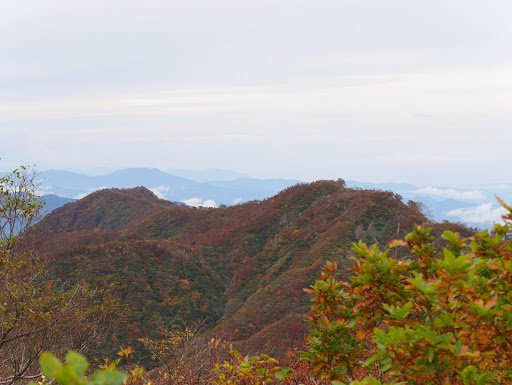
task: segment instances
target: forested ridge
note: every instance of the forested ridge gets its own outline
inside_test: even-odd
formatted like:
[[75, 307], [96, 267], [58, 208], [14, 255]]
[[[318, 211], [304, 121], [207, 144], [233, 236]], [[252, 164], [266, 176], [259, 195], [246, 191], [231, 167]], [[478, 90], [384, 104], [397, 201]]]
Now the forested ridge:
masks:
[[[151, 381], [165, 383], [263, 384], [274, 381], [290, 384], [348, 383], [378, 373], [378, 382], [392, 379], [390, 358], [382, 353], [372, 356], [367, 354], [386, 344], [372, 342], [371, 329], [362, 320], [377, 328], [384, 322], [393, 327], [411, 314], [411, 302], [397, 305], [409, 297], [410, 285], [401, 290], [398, 286], [416, 276], [418, 287], [427, 295], [434, 293], [422, 288], [430, 286], [439, 269], [446, 269], [435, 254], [448, 245], [465, 269], [476, 268], [484, 275], [497, 267], [493, 253], [507, 255], [510, 244], [509, 227], [500, 227], [490, 236], [454, 223], [429, 223], [419, 205], [390, 192], [347, 188], [342, 180], [297, 184], [266, 200], [215, 208], [196, 208], [161, 200], [143, 186], [131, 189], [104, 189], [58, 208], [41, 220], [37, 216], [40, 207], [25, 168], [21, 172], [3, 178], [3, 217], [15, 221], [21, 206], [26, 205], [26, 220], [2, 235], [3, 287], [16, 291], [17, 299], [8, 294], [3, 326], [5, 346], [30, 346], [37, 337], [43, 339], [24, 368], [14, 350], [0, 350], [5, 384], [35, 379], [40, 375], [36, 361], [44, 350], [62, 357], [68, 348], [83, 352], [93, 364], [110, 371], [117, 367], [129, 369], [131, 383]], [[466, 238], [473, 239], [472, 249], [489, 259], [488, 267], [464, 262], [462, 250], [469, 247]], [[433, 316], [429, 306], [420, 301], [416, 310]], [[445, 358], [434, 349], [427, 358], [431, 362]], [[27, 323], [22, 332], [16, 330], [21, 320]], [[355, 374], [351, 366], [366, 362]], [[490, 307], [498, 300], [484, 296]], [[290, 367], [279, 366], [269, 354]], [[60, 332], [67, 336], [56, 343]], [[455, 312], [455, 317], [472, 318]], [[494, 246], [478, 246], [476, 241]], [[442, 348], [459, 350], [466, 345], [451, 348]], [[10, 223], [4, 220], [2, 230]], [[483, 325], [477, 318], [474, 325]]]
[[309, 310], [309, 297], [302, 291], [314, 282], [326, 260], [342, 259], [345, 267], [350, 266], [351, 244], [360, 240], [385, 245], [392, 239], [411, 231], [414, 223], [423, 223], [427, 220], [413, 201], [406, 205], [394, 193], [346, 188], [341, 180], [296, 185], [271, 198], [228, 207], [210, 208], [196, 208], [175, 204], [159, 199], [145, 188], [125, 189], [107, 189], [96, 192], [79, 201], [55, 210], [38, 227], [44, 241], [38, 248], [48, 251], [50, 266], [56, 280], [84, 280], [100, 288], [116, 282], [121, 301], [129, 306], [130, 314], [113, 341], [101, 346], [101, 351], [115, 352], [116, 344], [138, 346], [137, 339], [144, 335], [154, 335], [156, 325], [168, 327], [175, 325], [182, 326], [203, 319], [213, 334], [234, 342], [239, 349], [248, 353], [264, 352], [283, 357], [288, 350], [305, 338], [306, 326], [302, 317]]

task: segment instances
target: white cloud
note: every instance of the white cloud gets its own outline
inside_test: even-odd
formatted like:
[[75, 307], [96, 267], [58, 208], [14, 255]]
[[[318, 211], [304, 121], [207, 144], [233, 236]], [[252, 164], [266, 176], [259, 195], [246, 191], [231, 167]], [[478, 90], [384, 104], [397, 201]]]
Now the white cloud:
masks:
[[191, 199], [183, 200], [182, 202], [190, 206], [192, 206], [196, 207], [200, 206], [201, 200], [200, 198], [189, 198]]
[[90, 189], [90, 191], [85, 192], [78, 194], [77, 195], [72, 198], [74, 199], [78, 199], [78, 200], [83, 198], [87, 196], [92, 193], [100, 190], [109, 188], [110, 187], [103, 186], [95, 189]]
[[150, 188], [149, 190], [153, 192], [157, 197], [161, 199], [165, 199], [165, 197], [164, 193], [169, 191], [171, 187], [167, 186], [157, 186], [159, 187]]
[[202, 206], [207, 207], [213, 207], [211, 208], [217, 207], [215, 200], [207, 200], [203, 202]]
[[470, 200], [482, 200], [487, 198], [482, 192], [478, 191], [472, 191], [460, 192], [453, 189], [440, 189], [433, 187], [424, 188], [412, 191], [412, 193], [423, 195], [428, 195], [443, 198], [449, 199]]
[[79, 200], [85, 197], [91, 193], [92, 192], [86, 192], [78, 194], [77, 195], [73, 197], [73, 199], [77, 199]]
[[235, 205], [241, 203], [242, 199], [243, 198], [239, 197], [235, 199], [234, 202]]
[[54, 193], [51, 191], [53, 188], [54, 187], [47, 185], [40, 185], [36, 191], [35, 190], [36, 195], [41, 196], [43, 196], [48, 195]]
[[503, 223], [502, 216], [506, 214], [507, 210], [500, 206], [496, 206], [491, 203], [486, 203], [473, 208], [461, 208], [449, 211], [446, 215], [460, 218], [462, 221], [470, 223], [477, 223], [482, 224], [491, 222], [494, 223]]
[[201, 198], [194, 197], [186, 200], [181, 201], [189, 206], [198, 207], [208, 207], [212, 208], [213, 207], [217, 207], [215, 200], [206, 200], [202, 202]]

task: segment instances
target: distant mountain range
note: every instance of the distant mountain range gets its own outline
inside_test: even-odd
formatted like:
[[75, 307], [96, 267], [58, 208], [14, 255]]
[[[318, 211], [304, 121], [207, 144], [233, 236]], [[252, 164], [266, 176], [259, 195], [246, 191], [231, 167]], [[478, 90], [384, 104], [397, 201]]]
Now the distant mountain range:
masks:
[[77, 200], [58, 196], [54, 194], [49, 194], [41, 197], [41, 200], [44, 201], [45, 205], [44, 210], [47, 214], [51, 212], [57, 208], [62, 206], [67, 203], [74, 202]]
[[[251, 178], [244, 174], [227, 170], [209, 169], [203, 171], [185, 170], [170, 170], [166, 172], [151, 168], [129, 168], [108, 173], [104, 175], [88, 175], [60, 170], [52, 170], [41, 172], [40, 177], [43, 182], [39, 191], [47, 202], [47, 213], [68, 202], [82, 198], [95, 191], [105, 188], [131, 188], [143, 185], [160, 198], [172, 201], [182, 202], [190, 206], [216, 207], [222, 205], [230, 205], [268, 198], [289, 187], [302, 182], [298, 180], [280, 179], [259, 179]], [[495, 193], [507, 202], [512, 202], [512, 183], [486, 186], [476, 186], [472, 189], [459, 189], [435, 186], [424, 187], [403, 183], [375, 183], [355, 181], [346, 181], [348, 187], [387, 191], [391, 191], [401, 196], [404, 202], [411, 200], [422, 203], [425, 214], [435, 221], [447, 220], [464, 223], [474, 227], [487, 228], [500, 219], [501, 210], [496, 202]]]
[[[297, 180], [273, 179], [263, 180], [251, 178], [236, 179], [228, 181], [217, 181], [199, 182], [167, 173], [156, 169], [144, 168], [132, 168], [118, 171], [105, 175], [92, 176], [60, 170], [48, 170], [40, 173], [40, 178], [44, 181], [40, 189], [41, 194], [52, 194], [62, 197], [74, 199], [80, 199], [93, 192], [105, 188], [131, 188], [141, 186], [148, 188], [160, 198], [172, 201], [183, 202], [192, 206], [209, 206], [230, 205], [255, 200], [260, 200], [276, 194], [283, 189], [301, 182]], [[218, 170], [214, 174], [219, 175]], [[207, 179], [203, 174], [202, 178]], [[224, 176], [228, 175], [227, 171]]]

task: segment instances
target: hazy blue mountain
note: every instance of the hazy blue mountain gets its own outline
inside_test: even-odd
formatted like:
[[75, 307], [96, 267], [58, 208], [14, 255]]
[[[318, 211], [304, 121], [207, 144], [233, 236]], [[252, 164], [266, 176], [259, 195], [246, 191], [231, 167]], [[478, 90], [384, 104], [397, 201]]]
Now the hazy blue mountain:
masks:
[[[42, 191], [64, 197], [78, 199], [83, 197], [92, 192], [102, 188], [131, 188], [139, 186], [143, 186], [151, 190], [159, 197], [167, 200], [185, 202], [191, 205], [203, 205], [210, 206], [223, 204], [228, 205], [258, 199], [263, 199], [274, 195], [285, 188], [299, 182], [295, 180], [274, 179], [268, 180], [261, 180], [248, 178], [229, 181], [218, 181], [203, 183], [177, 176], [152, 168], [131, 168], [114, 172], [107, 175], [92, 176], [61, 170], [51, 170], [40, 173], [40, 178], [44, 181]], [[239, 174], [225, 171], [224, 176], [234, 176]], [[223, 173], [214, 172], [210, 175], [218, 176]]]
[[42, 209], [46, 212], [44, 213], [49, 213], [55, 209], [62, 206], [67, 203], [75, 202], [77, 200], [75, 199], [65, 198], [52, 194], [48, 194], [50, 195], [45, 195], [41, 197], [41, 199], [45, 204], [44, 208]]
[[40, 172], [39, 177], [44, 183], [45, 188], [53, 188], [61, 190], [81, 191], [86, 190], [94, 185], [94, 181], [96, 177], [76, 173], [62, 170], [47, 170], [49, 171]]
[[202, 183], [214, 181], [232, 181], [236, 179], [245, 178], [249, 178], [249, 175], [242, 173], [226, 170], [212, 168], [204, 170], [189, 170], [177, 169], [165, 170], [170, 174]]
[[491, 195], [493, 197], [497, 196], [509, 203], [512, 203], [512, 183], [504, 183], [500, 184], [495, 184], [487, 185], [475, 188], [483, 190], [487, 195]]
[[119, 170], [120, 169], [115, 169], [104, 167], [94, 167], [96, 168], [80, 169], [68, 169], [68, 172], [69, 171], [90, 176], [98, 176], [110, 174], [114, 172]]
[[302, 182], [297, 180], [275, 179], [267, 179], [241, 178], [231, 181], [213, 181], [208, 183], [208, 185], [232, 190], [237, 192], [241, 201], [246, 201], [252, 199], [264, 199], [273, 195], [275, 195], [274, 191], [281, 191], [290, 186]]
[[128, 188], [140, 186], [149, 186], [153, 187], [162, 186], [176, 186], [180, 187], [197, 185], [197, 183], [188, 179], [175, 176], [154, 168], [131, 168], [127, 169], [121, 170], [102, 176], [93, 177], [97, 186], [104, 186], [109, 185], [108, 187]]
[[478, 206], [478, 203], [464, 202], [458, 201], [453, 199], [437, 200], [432, 199], [428, 198], [423, 198], [422, 203], [426, 204], [430, 208], [442, 213], [443, 212], [447, 212], [456, 209], [474, 207]]
[[112, 187], [125, 188], [134, 187], [142, 185], [152, 186], [156, 186], [164, 184], [182, 185], [187, 184], [197, 184], [195, 182], [168, 174], [157, 169], [147, 168], [131, 168], [118, 171], [105, 175], [92, 176], [71, 172], [59, 170], [51, 170], [40, 173], [40, 177], [45, 180], [45, 185], [53, 187], [53, 186], [67, 189], [87, 191], [92, 188], [95, 189], [105, 187]]
[[96, 190], [103, 188], [117, 187], [120, 188], [128, 188], [140, 186], [155, 187], [165, 185], [170, 185], [180, 187], [188, 185], [193, 185], [198, 183], [182, 178], [176, 177], [155, 169], [143, 169], [136, 168], [117, 171], [107, 175], [91, 176], [60, 170], [51, 170], [40, 173], [40, 178], [44, 181], [43, 188], [47, 191], [64, 197], [73, 198], [78, 198]]

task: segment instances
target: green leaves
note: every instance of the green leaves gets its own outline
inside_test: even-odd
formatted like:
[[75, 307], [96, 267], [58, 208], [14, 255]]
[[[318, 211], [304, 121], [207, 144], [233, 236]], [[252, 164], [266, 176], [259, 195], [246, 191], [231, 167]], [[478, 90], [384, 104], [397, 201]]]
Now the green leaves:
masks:
[[459, 240], [459, 235], [458, 233], [454, 233], [448, 230], [446, 231], [445, 231], [441, 237], [442, 238], [448, 242], [451, 246], [451, 250], [454, 254], [458, 254], [463, 248], [467, 246], [466, 242], [465, 244], [466, 239]]
[[478, 368], [474, 366], [468, 366], [460, 372], [461, 377], [464, 385], [486, 385], [492, 383], [496, 377], [496, 373], [488, 372], [483, 372]]
[[[86, 372], [89, 365], [85, 357], [75, 352], [71, 351], [66, 356], [67, 364], [62, 364], [56, 357], [49, 353], [43, 353], [40, 360], [41, 370], [45, 376], [56, 381], [62, 385], [122, 385], [128, 376], [125, 374], [115, 370], [106, 370], [100, 371], [94, 374], [88, 379], [86, 376]], [[34, 382], [29, 385], [36, 385]]]
[[67, 365], [69, 365], [73, 370], [74, 374], [77, 378], [81, 378], [85, 376], [85, 373], [89, 366], [89, 365], [85, 357], [75, 352], [71, 351], [66, 355]]
[[[88, 382], [89, 385], [120, 385], [124, 383], [128, 376], [125, 374], [118, 371], [101, 371], [96, 373], [91, 376]], [[65, 385], [67, 384], [62, 384]]]
[[462, 255], [458, 257], [455, 256], [452, 251], [445, 249], [444, 252], [444, 259], [438, 262], [439, 266], [445, 270], [448, 274], [453, 275], [460, 273], [467, 273], [469, 268], [473, 265], [473, 261], [470, 257], [466, 255]]
[[393, 305], [383, 304], [384, 309], [388, 311], [394, 318], [395, 319], [401, 321], [405, 319], [411, 312], [412, 306], [413, 308], [413, 303], [410, 301], [403, 306], [402, 307]]
[[[350, 385], [382, 385], [382, 383], [378, 380], [374, 378], [368, 377], [360, 381], [357, 380], [350, 383]], [[343, 383], [338, 381], [334, 381], [333, 380], [332, 385], [343, 385]]]
[[86, 369], [87, 371], [88, 365], [87, 360], [83, 356], [71, 351], [66, 356], [67, 364], [63, 365], [56, 357], [49, 353], [43, 353], [40, 360], [41, 368], [43, 372], [47, 377], [52, 378], [64, 385], [73, 385], [85, 384], [84, 380]]
[[415, 288], [422, 292], [423, 294], [428, 295], [435, 293], [439, 282], [425, 282], [425, 281], [421, 275], [416, 275], [415, 278], [408, 278], [407, 281], [411, 283], [413, 286]]

